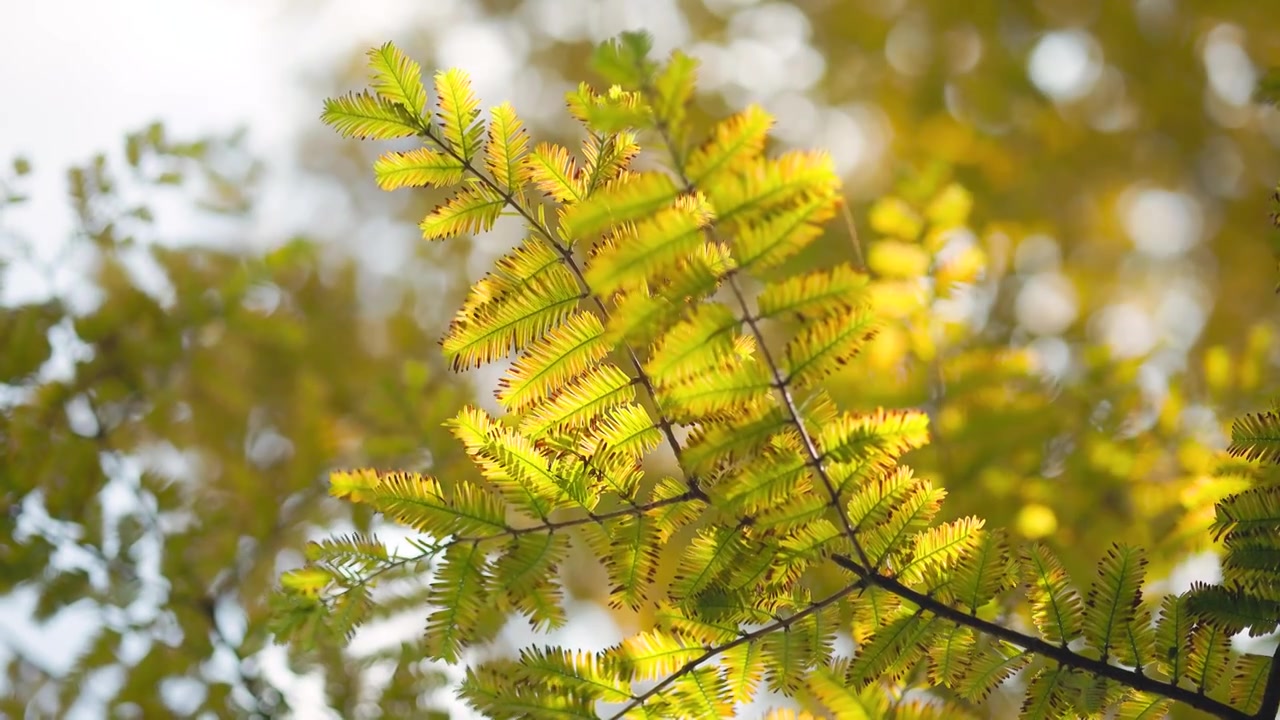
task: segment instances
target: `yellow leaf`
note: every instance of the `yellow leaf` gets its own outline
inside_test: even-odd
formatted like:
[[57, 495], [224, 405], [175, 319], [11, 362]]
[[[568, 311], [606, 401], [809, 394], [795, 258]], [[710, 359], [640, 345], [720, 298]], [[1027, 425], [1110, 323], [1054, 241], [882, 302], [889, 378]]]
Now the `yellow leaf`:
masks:
[[913, 278], [923, 276], [927, 271], [931, 261], [929, 253], [919, 245], [899, 241], [885, 240], [873, 244], [869, 249], [867, 262], [870, 269], [879, 275], [896, 278]]
[[302, 568], [285, 573], [281, 577], [281, 583], [285, 589], [311, 597], [317, 596], [331, 581], [330, 574], [318, 568]]
[[885, 319], [898, 319], [905, 318], [923, 307], [925, 300], [924, 289], [915, 281], [887, 281], [871, 284], [869, 293], [875, 312]]
[[1016, 525], [1019, 532], [1028, 539], [1036, 539], [1049, 536], [1056, 532], [1058, 525], [1056, 515], [1052, 509], [1045, 505], [1038, 503], [1031, 503], [1023, 506], [1016, 519]]
[[985, 268], [987, 260], [985, 252], [979, 247], [970, 245], [941, 264], [937, 269], [935, 273], [937, 291], [939, 296], [946, 297], [956, 286], [970, 284], [977, 280]]
[[869, 219], [872, 229], [881, 234], [906, 240], [913, 240], [918, 237], [924, 226], [924, 221], [908, 203], [900, 198], [890, 196], [879, 200], [871, 207]]
[[872, 340], [867, 349], [866, 354], [869, 363], [872, 367], [882, 371], [886, 371], [899, 365], [905, 357], [908, 347], [908, 339], [905, 333], [898, 324], [882, 326], [881, 332]]
[[960, 226], [966, 223], [973, 204], [973, 199], [970, 193], [961, 185], [953, 183], [943, 189], [931, 202], [926, 210], [925, 214], [930, 224], [937, 228], [950, 228]]

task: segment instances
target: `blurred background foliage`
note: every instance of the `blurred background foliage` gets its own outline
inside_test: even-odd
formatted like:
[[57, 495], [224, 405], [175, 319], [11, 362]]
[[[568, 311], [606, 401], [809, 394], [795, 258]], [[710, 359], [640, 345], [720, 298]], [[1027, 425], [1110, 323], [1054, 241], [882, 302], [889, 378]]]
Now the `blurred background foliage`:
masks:
[[[291, 202], [313, 210], [298, 239], [272, 238], [261, 253], [235, 241], [252, 227], [259, 173], [235, 137], [177, 144], [156, 127], [129, 137], [124, 152], [95, 159], [68, 174], [76, 232], [57, 262], [36, 261], [26, 249], [41, 241], [0, 226], [8, 283], [76, 268], [78, 280], [40, 301], [0, 307], [0, 501], [4, 507], [0, 573], [9, 611], [76, 637], [68, 670], [44, 667], [9, 636], [3, 714], [39, 718], [74, 705], [94, 717], [105, 702], [121, 717], [274, 715], [304, 695], [343, 716], [415, 716], [444, 702], [435, 670], [406, 662], [422, 610], [389, 642], [290, 653], [292, 668], [324, 682], [294, 686], [266, 632], [267, 597], [279, 571], [300, 565], [306, 539], [375, 526], [324, 498], [327, 469], [358, 464], [432, 471], [443, 480], [471, 472], [438, 424], [469, 399], [491, 407], [492, 376], [447, 374], [433, 344], [469, 282], [521, 236], [515, 222], [476, 242], [427, 245], [415, 225], [437, 199], [428, 192], [381, 193], [371, 180], [372, 159], [387, 146], [340, 140], [313, 118], [322, 98], [364, 85], [364, 49], [390, 38], [427, 68], [465, 66], [486, 105], [511, 99], [538, 139], [573, 141], [562, 93], [581, 80], [593, 44], [624, 29], [647, 28], [661, 51], [679, 47], [701, 60], [698, 112], [707, 120], [754, 101], [778, 117], [777, 145], [827, 147], [846, 179], [852, 225], [837, 222], [798, 266], [850, 261], [871, 271], [878, 310], [892, 321], [869, 351], [831, 384], [837, 399], [855, 406], [924, 406], [932, 413], [935, 442], [908, 461], [949, 489], [951, 516], [974, 513], [1055, 546], [1073, 572], [1086, 572], [1115, 538], [1151, 547], [1154, 573], [1181, 589], [1191, 575], [1215, 572], [1205, 531], [1213, 501], [1247, 481], [1218, 455], [1231, 417], [1266, 405], [1276, 390], [1276, 231], [1269, 226], [1270, 195], [1280, 176], [1280, 110], [1257, 100], [1276, 86], [1259, 80], [1280, 62], [1280, 29], [1274, 8], [1254, 0], [812, 0], [790, 3], [743, 0], [432, 0], [379, 36], [342, 37], [299, 81], [313, 101], [290, 161], [311, 180]], [[600, 569], [583, 554], [563, 570], [593, 642], [617, 634], [590, 604], [604, 594]], [[200, 222], [199, 243], [166, 235], [165, 212]], [[0, 186], [10, 204], [23, 196], [24, 163], [16, 163]], [[281, 3], [280, 23], [298, 22], [314, 3]]]

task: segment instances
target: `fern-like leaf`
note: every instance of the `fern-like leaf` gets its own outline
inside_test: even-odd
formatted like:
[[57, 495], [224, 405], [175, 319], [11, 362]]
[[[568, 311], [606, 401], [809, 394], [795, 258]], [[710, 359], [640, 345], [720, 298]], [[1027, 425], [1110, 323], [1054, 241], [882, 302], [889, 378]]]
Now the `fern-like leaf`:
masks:
[[714, 185], [717, 179], [741, 169], [745, 164], [758, 158], [762, 153], [767, 135], [773, 123], [773, 118], [757, 105], [750, 105], [744, 110], [718, 123], [705, 143], [690, 155], [686, 168], [686, 174], [690, 182], [697, 186]]
[[1103, 660], [1107, 659], [1115, 647], [1123, 642], [1127, 628], [1133, 621], [1141, 600], [1141, 590], [1145, 575], [1146, 558], [1140, 549], [1114, 543], [1098, 565], [1098, 576], [1089, 592], [1085, 602], [1084, 635], [1091, 645], [1099, 649]]
[[768, 318], [793, 315], [801, 319], [819, 319], [847, 313], [861, 306], [865, 301], [868, 276], [853, 270], [848, 264], [840, 264], [827, 271], [817, 271], [788, 277], [782, 280], [767, 284], [758, 297], [759, 316]]
[[511, 678], [515, 670], [515, 663], [492, 663], [475, 668], [469, 668], [460, 689], [460, 695], [485, 716], [497, 720], [525, 720], [531, 718], [556, 718], [560, 720], [598, 720], [594, 702], [587, 698], [564, 693], [547, 693], [541, 687], [528, 683], [512, 683]]
[[344, 137], [383, 140], [407, 137], [419, 134], [421, 130], [411, 114], [401, 106], [364, 92], [326, 99], [321, 119]]
[[625, 702], [631, 699], [630, 683], [624, 679], [608, 659], [590, 652], [565, 650], [560, 648], [544, 648], [532, 647], [521, 650], [517, 666], [514, 670], [512, 680], [578, 698], [608, 702]]
[[592, 424], [612, 407], [629, 403], [635, 399], [635, 390], [632, 379], [617, 366], [606, 363], [597, 366], [560, 389], [545, 402], [538, 405], [527, 414], [520, 428], [522, 433], [535, 440], [553, 430], [582, 428]]
[[651, 630], [628, 638], [618, 646], [608, 651], [607, 656], [618, 663], [633, 680], [661, 680], [704, 653], [702, 646], [688, 644], [673, 635], [655, 630]]
[[419, 148], [410, 151], [386, 153], [375, 162], [374, 169], [376, 179], [380, 188], [389, 191], [404, 187], [445, 187], [457, 184], [462, 178], [464, 169], [462, 163], [455, 157], [426, 148]]
[[669, 593], [673, 598], [682, 599], [695, 595], [707, 587], [720, 575], [728, 570], [732, 564], [745, 556], [747, 547], [741, 528], [720, 527], [699, 530], [682, 554], [676, 575], [671, 583]]
[[592, 133], [583, 141], [582, 152], [584, 163], [580, 178], [583, 194], [588, 195], [605, 186], [619, 177], [628, 166], [631, 160], [639, 154], [641, 148], [636, 142], [635, 134], [631, 132]]
[[738, 644], [721, 655], [719, 661], [724, 673], [732, 700], [737, 703], [746, 703], [754, 699], [756, 692], [765, 672], [766, 660], [761, 643], [755, 642]]
[[1167, 717], [1168, 712], [1171, 702], [1167, 699], [1153, 694], [1138, 692], [1125, 699], [1118, 707], [1116, 716], [1117, 720], [1162, 720]]
[[486, 166], [496, 183], [508, 191], [514, 191], [522, 181], [523, 163], [527, 150], [528, 142], [528, 135], [514, 109], [509, 103], [503, 103], [491, 109], [486, 148]]
[[876, 455], [894, 459], [913, 449], [921, 447], [928, 442], [928, 414], [919, 411], [878, 409], [870, 413], [843, 413], [836, 419], [820, 428], [818, 440], [824, 458], [838, 462], [849, 462]]
[[387, 42], [380, 47], [368, 51], [369, 64], [373, 77], [373, 86], [378, 95], [402, 106], [418, 119], [424, 116], [427, 94], [422, 82], [420, 66], [391, 43]]
[[478, 151], [484, 131], [483, 123], [478, 122], [479, 102], [472, 92], [470, 80], [466, 73], [456, 68], [435, 73], [435, 83], [440, 121], [447, 146], [465, 161], [471, 161]]
[[1019, 717], [1029, 720], [1049, 720], [1061, 717], [1068, 711], [1069, 707], [1066, 691], [1066, 682], [1069, 676], [1069, 670], [1059, 665], [1055, 665], [1038, 671], [1029, 683]]
[[804, 686], [806, 691], [835, 717], [850, 720], [876, 720], [880, 717], [887, 716], [889, 708], [883, 693], [878, 692], [878, 688], [869, 688], [857, 693], [845, 683], [846, 666], [838, 666], [833, 669], [819, 667], [804, 677]]
[[703, 239], [702, 231], [712, 220], [712, 211], [702, 195], [697, 193], [678, 198], [671, 206], [634, 225], [632, 230], [613, 240], [601, 251], [596, 254], [586, 272], [587, 282], [598, 295], [607, 296], [623, 286], [653, 278], [670, 269], [691, 252]]
[[439, 206], [425, 217], [419, 225], [424, 237], [431, 240], [448, 238], [463, 234], [474, 234], [490, 230], [506, 205], [504, 197], [486, 185], [475, 184], [458, 191], [450, 200]]
[[465, 408], [446, 424], [463, 444], [468, 454], [487, 479], [496, 485], [504, 497], [518, 509], [543, 519], [554, 509], [592, 504], [586, 493], [585, 482], [574, 482], [582, 473], [562, 473], [560, 467], [529, 440], [508, 427], [499, 424], [482, 411], [472, 408]]
[[996, 687], [1030, 662], [1031, 657], [1019, 649], [1004, 641], [996, 641], [980, 649], [971, 656], [967, 662], [962, 681], [957, 689], [961, 697], [978, 702], [985, 700]]
[[903, 550], [914, 533], [928, 526], [940, 509], [942, 501], [946, 495], [946, 490], [935, 488], [927, 481], [917, 481], [896, 505], [883, 523], [868, 528], [863, 518], [856, 524], [860, 529], [859, 540], [874, 566], [878, 566], [891, 556]]
[[662, 443], [662, 434], [654, 424], [643, 407], [632, 403], [610, 409], [581, 439], [579, 447], [584, 456], [599, 458], [602, 463], [615, 458], [624, 458], [633, 463], [639, 463], [646, 454]]
[[374, 537], [361, 533], [354, 533], [344, 536], [338, 536], [307, 544], [306, 557], [308, 562], [322, 566], [337, 575], [346, 578], [351, 578], [370, 573], [387, 566], [388, 561], [393, 559], [383, 544]]
[[463, 481], [457, 482], [450, 496], [446, 497], [438, 481], [433, 478], [410, 472], [378, 473], [372, 470], [359, 470], [354, 472], [336, 471], [331, 474], [331, 492], [336, 496], [367, 504], [395, 521], [439, 538], [457, 534], [475, 534], [486, 535], [506, 531], [504, 508], [498, 500], [482, 489]]
[[557, 570], [569, 552], [569, 535], [562, 533], [545, 532], [519, 535], [505, 549], [493, 566], [492, 572], [496, 586], [501, 588], [515, 608], [528, 614], [536, 630], [546, 630], [562, 627], [567, 620], [561, 603], [562, 595], [556, 576]]
[[523, 177], [532, 182], [534, 186], [560, 203], [570, 204], [580, 200], [585, 196], [581, 173], [567, 148], [544, 141], [536, 145], [534, 149], [525, 159], [523, 165]]
[[677, 189], [669, 176], [659, 172], [646, 172], [635, 174], [595, 193], [587, 200], [567, 207], [561, 219], [561, 231], [571, 242], [595, 234], [620, 223], [633, 221], [647, 217], [674, 201], [677, 195]]
[[575, 279], [562, 268], [556, 268], [539, 279], [524, 282], [513, 290], [471, 308], [464, 308], [451, 324], [442, 342], [444, 353], [456, 370], [487, 364], [515, 349], [525, 348], [563, 322], [576, 308], [582, 296]]
[[803, 389], [813, 386], [846, 364], [875, 334], [876, 321], [868, 309], [805, 324], [798, 334], [786, 346], [785, 352], [788, 381], [794, 387]]
[[928, 676], [931, 683], [941, 686], [957, 687], [965, 673], [976, 643], [974, 633], [970, 628], [959, 626], [951, 626], [941, 631], [936, 635], [928, 652], [929, 663]]
[[840, 183], [831, 158], [827, 153], [816, 151], [790, 151], [776, 158], [759, 159], [724, 181], [707, 187], [718, 216], [722, 222], [734, 221], [744, 225], [748, 219], [794, 204], [801, 206], [814, 205], [804, 214], [806, 222], [820, 222], [825, 213], [820, 208], [833, 212]]
[[950, 585], [953, 596], [972, 613], [993, 599], [1000, 591], [1010, 587], [1014, 580], [1007, 537], [1003, 528], [982, 534], [964, 562], [957, 569]]
[[655, 523], [646, 517], [636, 518], [627, 517], [609, 523], [606, 528], [611, 541], [607, 553], [603, 554], [610, 578], [614, 584], [610, 591], [610, 604], [614, 607], [628, 606], [635, 611], [648, 601], [648, 591], [658, 567], [659, 555], [659, 546], [656, 540], [657, 529]]
[[727, 717], [733, 714], [733, 704], [730, 687], [725, 677], [712, 667], [699, 667], [685, 673], [678, 678], [667, 695], [683, 714], [687, 714], [692, 717]]
[[739, 326], [740, 321], [726, 305], [719, 303], [700, 304], [685, 320], [670, 329], [654, 345], [645, 366], [647, 374], [665, 384], [678, 384], [689, 378], [702, 373], [732, 351], [733, 330]]
[[1228, 668], [1231, 658], [1230, 633], [1214, 625], [1203, 624], [1195, 626], [1190, 639], [1186, 679], [1202, 694], [1216, 688], [1219, 681]]
[[898, 573], [903, 582], [912, 585], [929, 579], [948, 578], [960, 560], [970, 554], [980, 541], [982, 534], [981, 529], [986, 522], [979, 518], [971, 516], [930, 528], [915, 535], [909, 561], [902, 565]]
[[480, 622], [486, 613], [487, 596], [486, 556], [477, 543], [458, 543], [449, 547], [431, 583], [430, 600], [435, 609], [429, 616], [425, 641], [425, 648], [431, 657], [449, 662], [457, 662], [463, 646], [484, 639], [483, 629], [489, 624]]
[[767, 634], [762, 643], [763, 651], [767, 661], [765, 677], [773, 690], [788, 696], [793, 695], [801, 687], [813, 664], [815, 653], [811, 638], [805, 633], [786, 628], [780, 631]]
[[530, 346], [499, 381], [495, 397], [509, 411], [520, 412], [552, 395], [556, 388], [561, 387], [569, 380], [584, 373], [607, 356], [609, 348], [603, 341], [604, 328], [596, 314], [588, 312], [580, 312], [567, 317], [562, 325], [556, 327]]
[[1196, 582], [1186, 598], [1188, 611], [1229, 634], [1236, 634], [1248, 628], [1250, 638], [1271, 634], [1280, 626], [1280, 601], [1258, 597], [1244, 588], [1233, 586], [1212, 585]]
[[1263, 484], [1230, 496], [1216, 504], [1215, 519], [1210, 529], [1215, 539], [1225, 538], [1229, 547], [1244, 539], [1258, 536], [1271, 539], [1270, 547], [1280, 546], [1274, 539], [1280, 531], [1280, 486]]
[[768, 372], [761, 364], [730, 355], [711, 372], [697, 376], [678, 386], [662, 388], [659, 392], [659, 403], [673, 421], [686, 423], [712, 421], [717, 419], [752, 414], [769, 402], [772, 380]]
[[1155, 640], [1155, 656], [1157, 667], [1177, 683], [1188, 671], [1189, 641], [1194, 621], [1186, 602], [1185, 596], [1170, 596], [1163, 599], [1157, 624]]
[[932, 636], [942, 629], [939, 621], [916, 613], [897, 618], [876, 632], [869, 642], [861, 646], [849, 667], [846, 678], [854, 687], [865, 687], [873, 682], [894, 682], [907, 673], [924, 654]]
[[1231, 441], [1227, 452], [1236, 457], [1242, 457], [1248, 460], [1261, 460], [1274, 464], [1280, 464], [1280, 413], [1270, 411], [1248, 414], [1238, 418], [1233, 422], [1231, 433]]
[[913, 494], [924, 492], [931, 486], [928, 482], [914, 477], [910, 468], [906, 466], [899, 466], [868, 481], [851, 497], [847, 505], [847, 516], [855, 530], [874, 527], [884, 522], [900, 507], [904, 506], [906, 499]]
[[1241, 655], [1232, 669], [1229, 685], [1228, 698], [1232, 705], [1249, 714], [1257, 715], [1267, 689], [1268, 675], [1273, 660], [1259, 655]]
[[1035, 544], [1026, 548], [1023, 553], [1022, 564], [1032, 608], [1032, 619], [1044, 639], [1049, 642], [1064, 645], [1082, 635], [1083, 615], [1079, 594], [1071, 585], [1065, 570], [1054, 554], [1046, 546]]

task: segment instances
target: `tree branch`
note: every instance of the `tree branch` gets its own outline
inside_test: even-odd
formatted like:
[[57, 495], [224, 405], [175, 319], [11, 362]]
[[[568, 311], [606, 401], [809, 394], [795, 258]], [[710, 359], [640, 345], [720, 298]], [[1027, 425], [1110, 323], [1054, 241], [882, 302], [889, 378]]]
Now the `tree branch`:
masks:
[[[1264, 717], [1264, 715], [1251, 716], [1231, 706], [1190, 690], [1146, 676], [1135, 670], [1131, 671], [1102, 661], [1077, 654], [1069, 649], [979, 618], [907, 587], [897, 580], [877, 573], [869, 573], [866, 567], [845, 556], [835, 555], [833, 559], [837, 565], [853, 573], [869, 584], [879, 587], [915, 604], [922, 609], [951, 622], [1006, 641], [1034, 653], [1051, 659], [1065, 666], [1077, 668], [1112, 680], [1134, 689], [1157, 694], [1228, 720], [1247, 720]], [[1277, 673], [1273, 665], [1272, 678]]]

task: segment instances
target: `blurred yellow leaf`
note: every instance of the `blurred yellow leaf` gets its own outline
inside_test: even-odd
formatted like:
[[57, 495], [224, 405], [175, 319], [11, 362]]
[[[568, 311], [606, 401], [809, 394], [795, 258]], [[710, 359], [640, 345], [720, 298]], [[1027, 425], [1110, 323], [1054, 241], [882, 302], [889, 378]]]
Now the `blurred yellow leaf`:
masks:
[[972, 195], [961, 185], [953, 183], [943, 189], [931, 202], [925, 212], [926, 217], [931, 225], [937, 228], [951, 228], [964, 225], [967, 221], [973, 205]]
[[928, 270], [931, 260], [927, 251], [919, 245], [898, 241], [886, 240], [872, 244], [868, 252], [867, 266], [874, 272], [883, 276], [895, 278], [912, 278], [924, 275]]
[[923, 307], [926, 299], [924, 289], [915, 281], [887, 281], [874, 283], [869, 288], [869, 294], [876, 313], [887, 319], [903, 319]]
[[331, 576], [326, 572], [317, 568], [302, 568], [285, 573], [281, 577], [281, 583], [286, 589], [306, 596], [315, 597], [331, 582]]
[[891, 196], [880, 199], [871, 207], [869, 218], [872, 229], [881, 234], [906, 240], [915, 240], [923, 230], [924, 222], [920, 216], [908, 203], [900, 198]]

